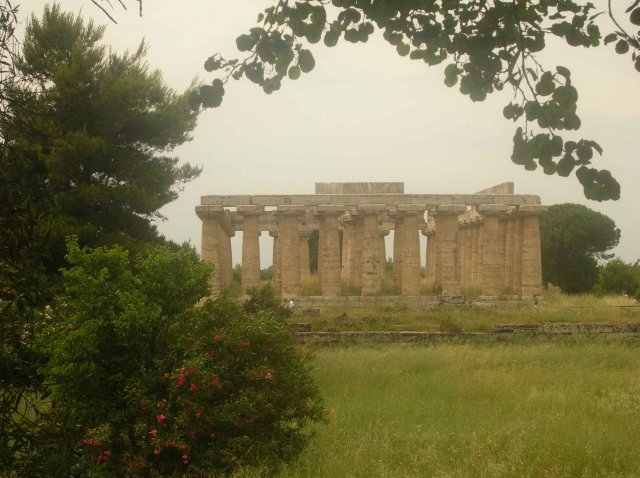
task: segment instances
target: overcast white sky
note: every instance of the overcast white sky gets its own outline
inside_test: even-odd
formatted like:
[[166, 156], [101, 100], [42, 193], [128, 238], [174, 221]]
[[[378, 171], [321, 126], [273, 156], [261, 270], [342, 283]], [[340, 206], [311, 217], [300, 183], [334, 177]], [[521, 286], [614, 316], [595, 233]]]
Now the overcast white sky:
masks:
[[[330, 50], [321, 43], [312, 46], [317, 68], [297, 81], [284, 81], [281, 90], [271, 95], [245, 80], [228, 84], [222, 107], [202, 112], [192, 141], [174, 152], [183, 160], [205, 168], [199, 178], [186, 186], [179, 199], [162, 209], [167, 221], [157, 224], [161, 233], [178, 242], [189, 241], [200, 249], [200, 222], [193, 211], [203, 194], [313, 194], [315, 182], [376, 181], [404, 181], [406, 193], [471, 193], [505, 181], [514, 181], [517, 193], [540, 194], [543, 204], [570, 202], [582, 203], [613, 218], [623, 234], [616, 255], [630, 262], [640, 258], [640, 226], [638, 215], [640, 200], [638, 145], [640, 138], [640, 78], [628, 56], [617, 56], [611, 46], [585, 50], [554, 43], [539, 57], [546, 66], [564, 65], [572, 69], [572, 79], [579, 92], [580, 137], [597, 140], [605, 153], [594, 165], [611, 170], [623, 187], [620, 201], [601, 203], [586, 200], [575, 177], [545, 176], [541, 170], [529, 172], [509, 161], [515, 125], [502, 117], [502, 108], [509, 102], [510, 92], [496, 93], [480, 104], [443, 85], [443, 67], [432, 67], [398, 56], [392, 47], [378, 37], [365, 44], [340, 43]], [[235, 37], [253, 27], [258, 13], [271, 2], [264, 0], [163, 0], [145, 0], [143, 18], [137, 17], [136, 1], [123, 0], [131, 9], [125, 13], [114, 0], [112, 12], [120, 24], [113, 25], [89, 0], [62, 0], [62, 7], [108, 25], [105, 38], [116, 50], [134, 49], [144, 37], [150, 45], [149, 63], [163, 72], [167, 84], [181, 91], [197, 76], [208, 82], [214, 78], [202, 68], [205, 58], [218, 51], [231, 58], [236, 53]], [[38, 16], [47, 1], [22, 0], [21, 18], [34, 11]], [[262, 234], [263, 267], [270, 264], [269, 237]], [[240, 233], [234, 240], [234, 263], [240, 261]], [[628, 1], [616, 0], [624, 8]]]

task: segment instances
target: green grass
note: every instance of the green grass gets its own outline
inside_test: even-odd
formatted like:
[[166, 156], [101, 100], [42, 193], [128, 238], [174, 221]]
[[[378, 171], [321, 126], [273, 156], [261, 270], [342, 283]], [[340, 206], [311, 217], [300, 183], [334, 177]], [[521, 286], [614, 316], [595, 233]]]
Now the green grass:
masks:
[[[316, 348], [315, 375], [325, 398], [329, 416], [327, 423], [318, 425], [311, 445], [297, 462], [284, 468], [279, 477], [613, 477], [640, 475], [640, 344], [619, 339], [567, 341], [447, 345], [431, 347], [401, 346]], [[249, 471], [238, 476], [259, 476]]]
[[310, 323], [313, 331], [362, 331], [385, 330], [424, 331], [445, 331], [452, 325], [462, 331], [476, 332], [489, 331], [496, 325], [502, 324], [599, 322], [626, 323], [640, 321], [640, 306], [633, 303], [631, 299], [618, 296], [597, 297], [593, 295], [568, 296], [552, 290], [546, 292], [536, 310], [531, 303], [513, 304], [497, 302], [497, 307], [490, 307], [472, 304], [458, 307], [423, 309], [412, 308], [400, 302], [385, 307], [349, 309], [336, 307], [322, 310], [318, 315], [306, 314], [301, 311], [295, 311], [294, 322]]

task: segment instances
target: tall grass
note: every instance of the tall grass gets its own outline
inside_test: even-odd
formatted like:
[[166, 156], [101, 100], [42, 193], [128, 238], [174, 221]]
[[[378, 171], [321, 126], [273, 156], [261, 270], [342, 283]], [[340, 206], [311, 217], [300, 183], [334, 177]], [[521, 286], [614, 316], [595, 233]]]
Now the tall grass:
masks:
[[591, 339], [574, 341], [530, 342], [504, 344], [440, 345], [433, 347], [400, 346], [325, 348], [317, 350], [315, 374], [324, 394], [329, 413], [328, 423], [317, 426], [314, 441], [297, 462], [282, 469], [279, 476], [288, 477], [609, 477], [640, 476], [640, 347], [637, 343]]
[[607, 296], [599, 297], [592, 295], [569, 296], [553, 290], [545, 293], [544, 298], [538, 306], [526, 302], [513, 304], [496, 302], [495, 306], [476, 304], [457, 307], [442, 307], [430, 309], [409, 307], [400, 300], [393, 306], [345, 309], [340, 307], [324, 309], [318, 314], [306, 316], [302, 314], [297, 314], [296, 322], [309, 322], [314, 330], [395, 330], [418, 331], [438, 331], [443, 322], [452, 323], [462, 331], [490, 331], [494, 325], [514, 324], [566, 322], [570, 323], [585, 322], [601, 322], [624, 323], [640, 321], [640, 307], [630, 299], [622, 296]]

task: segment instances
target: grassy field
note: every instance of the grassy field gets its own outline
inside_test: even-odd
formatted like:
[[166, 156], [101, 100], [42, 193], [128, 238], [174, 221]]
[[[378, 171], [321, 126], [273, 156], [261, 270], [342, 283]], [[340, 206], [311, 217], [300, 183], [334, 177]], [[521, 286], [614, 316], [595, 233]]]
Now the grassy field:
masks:
[[[573, 340], [431, 346], [362, 346], [316, 349], [315, 376], [323, 392], [329, 416], [327, 423], [318, 425], [311, 445], [298, 462], [282, 469], [280, 477], [608, 477], [640, 476], [640, 344], [622, 339], [579, 339]], [[246, 471], [237, 476], [259, 476], [259, 473]]]
[[640, 321], [640, 306], [631, 299], [620, 296], [597, 297], [593, 295], [566, 296], [557, 290], [546, 291], [537, 308], [530, 304], [503, 304], [497, 303], [497, 307], [488, 307], [484, 305], [470, 305], [447, 308], [423, 309], [409, 308], [405, 304], [399, 303], [384, 307], [356, 309], [335, 308], [323, 310], [319, 313], [306, 313], [296, 310], [292, 321], [299, 323], [309, 323], [313, 331], [401, 330], [408, 331], [441, 331], [448, 332], [457, 331], [482, 332], [491, 331], [494, 325], [513, 324], [565, 322], [571, 323], [582, 322], [601, 322], [624, 323]]

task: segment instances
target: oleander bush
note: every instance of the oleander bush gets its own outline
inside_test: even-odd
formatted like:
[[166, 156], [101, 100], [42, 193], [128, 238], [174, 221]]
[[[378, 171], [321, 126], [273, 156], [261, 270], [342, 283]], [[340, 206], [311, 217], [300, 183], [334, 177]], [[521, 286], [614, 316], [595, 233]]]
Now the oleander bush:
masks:
[[211, 270], [190, 249], [173, 252], [165, 248], [154, 249], [147, 256], [130, 262], [127, 252], [119, 247], [82, 249], [72, 240], [67, 258], [71, 266], [63, 272], [64, 292], [53, 313], [41, 345], [51, 358], [43, 373], [52, 391], [39, 422], [40, 447], [33, 453], [30, 476], [209, 476], [213, 473], [227, 473], [239, 466], [275, 467], [296, 457], [308, 440], [307, 424], [324, 416], [318, 390], [309, 377], [309, 357], [297, 350], [282, 318], [267, 308], [249, 313], [230, 299], [207, 300], [199, 307], [194, 306], [208, 293], [207, 281]]

